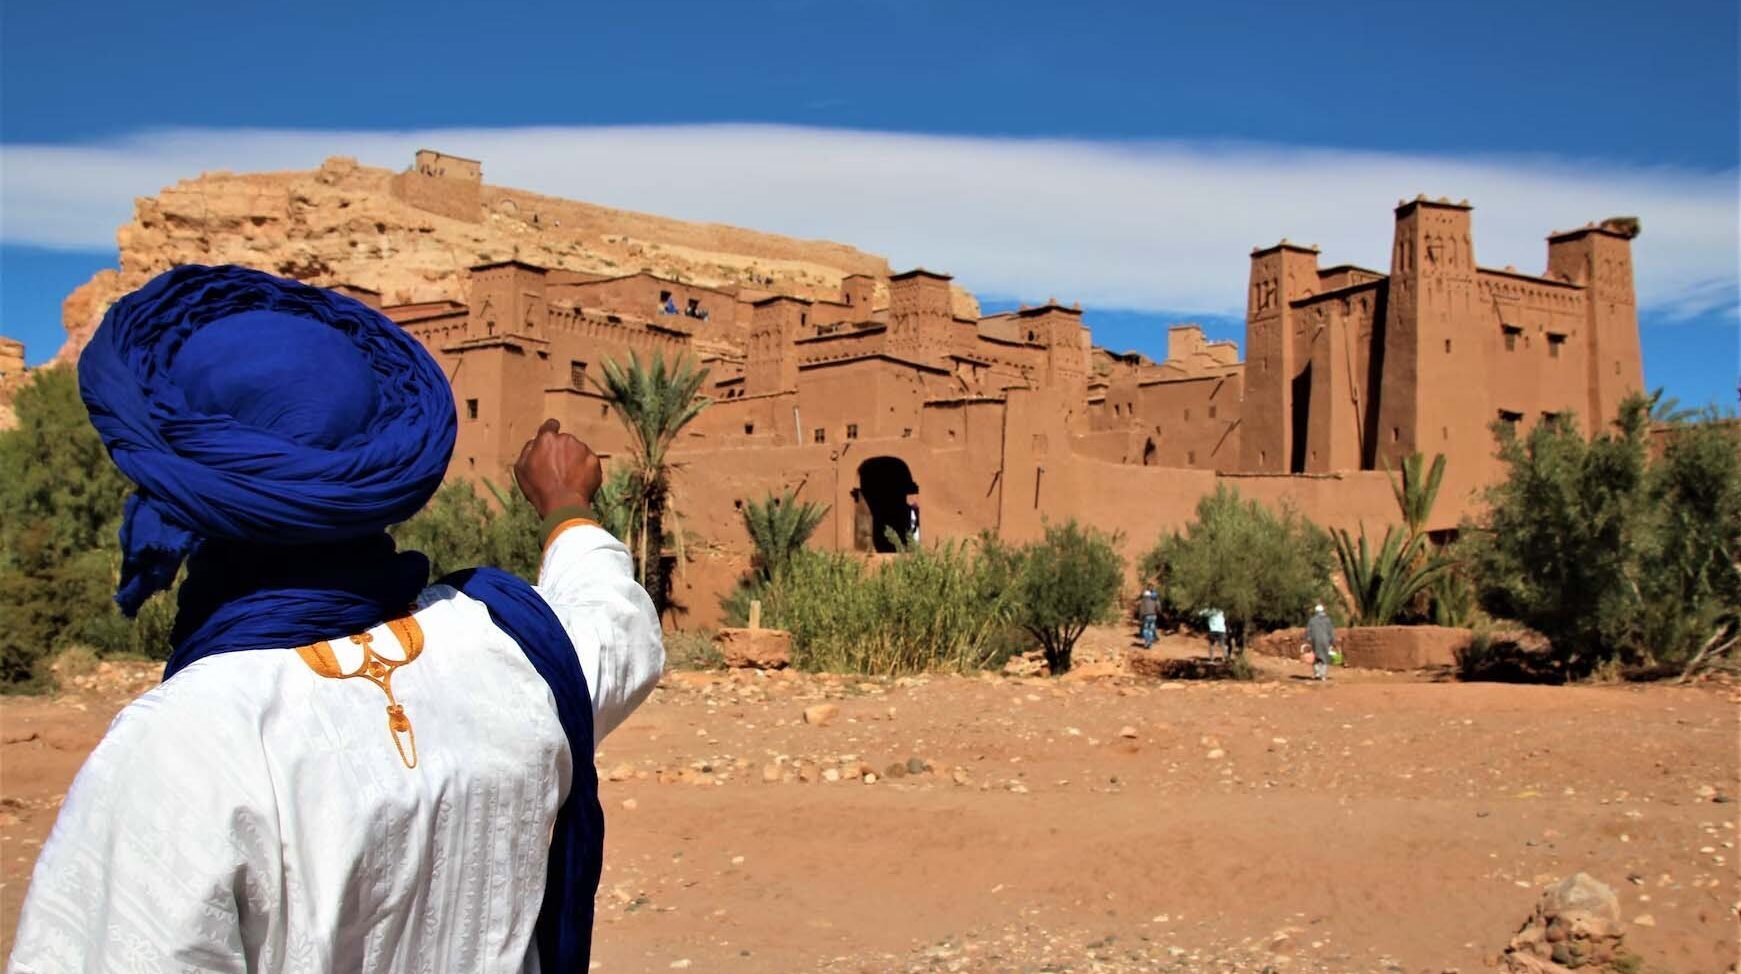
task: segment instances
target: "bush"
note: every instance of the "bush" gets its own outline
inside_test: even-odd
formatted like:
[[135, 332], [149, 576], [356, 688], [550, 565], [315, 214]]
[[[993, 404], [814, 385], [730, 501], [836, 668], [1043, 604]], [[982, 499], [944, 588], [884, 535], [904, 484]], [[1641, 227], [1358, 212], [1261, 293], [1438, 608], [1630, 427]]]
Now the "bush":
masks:
[[1741, 621], [1741, 576], [1735, 557], [1741, 550], [1741, 468], [1734, 429], [1711, 417], [1675, 428], [1661, 457], [1652, 461], [1647, 442], [1650, 400], [1635, 395], [1624, 402], [1612, 429], [1586, 440], [1569, 421], [1542, 423], [1521, 439], [1505, 426], [1496, 427], [1507, 477], [1487, 491], [1488, 515], [1470, 533], [1471, 569], [1482, 607], [1494, 615], [1517, 620], [1547, 636], [1556, 662], [1568, 678], [1583, 678], [1612, 662], [1626, 667], [1697, 663], [1733, 644]]
[[535, 581], [541, 557], [540, 517], [518, 490], [502, 490], [485, 480], [484, 485], [496, 501], [494, 505], [479, 495], [471, 480], [454, 480], [442, 485], [426, 506], [409, 520], [390, 530], [399, 548], [422, 551], [430, 559], [432, 578], [480, 565], [496, 566], [530, 581]]
[[1071, 669], [1073, 647], [1089, 624], [1112, 621], [1116, 616], [1115, 600], [1123, 579], [1124, 563], [1116, 549], [1119, 537], [1082, 527], [1073, 520], [1061, 526], [1048, 526], [1042, 540], [1017, 550], [1012, 557], [988, 546], [988, 567], [993, 573], [1012, 578], [1013, 620], [1041, 643], [1051, 675], [1059, 675]]
[[1564, 681], [1562, 669], [1549, 654], [1529, 649], [1512, 636], [1483, 630], [1475, 633], [1470, 642], [1456, 652], [1456, 671], [1460, 680], [1519, 683], [1544, 683]]
[[987, 556], [983, 545], [950, 542], [911, 550], [872, 566], [862, 556], [845, 552], [799, 551], [762, 591], [765, 624], [792, 632], [794, 666], [802, 669], [892, 675], [932, 670], [965, 671], [1001, 664], [1015, 646], [1010, 637], [1014, 590], [992, 574], [1002, 570], [1002, 560]]
[[665, 634], [664, 641], [668, 670], [697, 670], [718, 669], [724, 667], [724, 658], [713, 641], [714, 630], [680, 630]]
[[118, 528], [129, 485], [109, 460], [78, 396], [76, 378], [69, 368], [43, 369], [19, 389], [14, 404], [19, 426], [0, 433], [0, 620], [0, 692], [32, 692], [50, 687], [47, 661], [55, 652], [79, 645], [102, 655], [123, 654], [167, 658], [167, 630], [174, 614], [174, 591], [157, 594], [142, 607], [138, 623], [125, 619], [111, 601], [120, 563]]
[[1204, 608], [1221, 608], [1234, 632], [1249, 626], [1271, 629], [1299, 625], [1315, 603], [1333, 604], [1331, 537], [1286, 505], [1277, 513], [1257, 502], [1242, 500], [1236, 488], [1222, 484], [1198, 502], [1195, 519], [1184, 530], [1162, 538], [1138, 563], [1144, 577], [1158, 580], [1164, 602], [1174, 614], [1190, 615]]

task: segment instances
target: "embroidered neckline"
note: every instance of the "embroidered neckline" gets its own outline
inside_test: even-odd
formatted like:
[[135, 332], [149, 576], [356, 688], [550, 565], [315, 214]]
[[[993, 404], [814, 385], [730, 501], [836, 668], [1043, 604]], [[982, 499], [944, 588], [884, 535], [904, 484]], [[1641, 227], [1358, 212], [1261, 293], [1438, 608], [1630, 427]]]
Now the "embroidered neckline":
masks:
[[417, 764], [415, 733], [411, 722], [393, 693], [391, 682], [395, 670], [410, 663], [420, 655], [424, 644], [424, 632], [414, 616], [408, 615], [389, 620], [385, 623], [404, 651], [404, 659], [395, 660], [382, 657], [372, 646], [373, 634], [367, 631], [349, 636], [349, 640], [362, 648], [362, 662], [355, 670], [347, 672], [342, 669], [329, 641], [323, 640], [297, 649], [297, 653], [316, 674], [329, 679], [363, 678], [379, 687], [387, 697], [387, 722], [390, 736], [405, 766], [413, 770]]

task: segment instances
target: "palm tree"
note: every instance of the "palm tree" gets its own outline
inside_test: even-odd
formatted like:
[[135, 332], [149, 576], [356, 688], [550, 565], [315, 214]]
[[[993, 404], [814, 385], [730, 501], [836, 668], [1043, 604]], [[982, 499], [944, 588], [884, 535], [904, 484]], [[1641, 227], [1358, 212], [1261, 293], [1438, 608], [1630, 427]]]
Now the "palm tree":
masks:
[[657, 352], [645, 363], [632, 352], [627, 364], [608, 360], [603, 363], [603, 377], [598, 386], [629, 433], [633, 465], [627, 482], [638, 489], [630, 504], [640, 523], [637, 538], [638, 575], [660, 613], [668, 607], [668, 586], [663, 564], [665, 540], [664, 520], [669, 507], [671, 462], [668, 456], [680, 432], [712, 401], [700, 393], [708, 372], [685, 358], [669, 363]]
[[1664, 388], [1659, 387], [1648, 396], [1648, 403], [1651, 423], [1655, 425], [1679, 425], [1689, 422], [1698, 417], [1698, 411], [1694, 409], [1684, 408], [1677, 397], [1667, 396]]
[[1376, 552], [1370, 551], [1366, 532], [1362, 524], [1357, 544], [1345, 528], [1334, 531], [1336, 552], [1347, 588], [1345, 599], [1350, 615], [1350, 624], [1372, 626], [1392, 624], [1414, 600], [1454, 567], [1453, 560], [1430, 550], [1425, 535], [1387, 528]]
[[1402, 463], [1400, 480], [1386, 472], [1410, 536], [1423, 534], [1445, 472], [1446, 459], [1443, 454], [1436, 454], [1429, 472], [1423, 476], [1424, 455], [1417, 452], [1405, 458]]
[[796, 500], [796, 489], [790, 489], [777, 496], [770, 492], [760, 501], [747, 501], [742, 509], [742, 517], [755, 549], [755, 569], [763, 580], [771, 580], [803, 546], [829, 512], [829, 505]]

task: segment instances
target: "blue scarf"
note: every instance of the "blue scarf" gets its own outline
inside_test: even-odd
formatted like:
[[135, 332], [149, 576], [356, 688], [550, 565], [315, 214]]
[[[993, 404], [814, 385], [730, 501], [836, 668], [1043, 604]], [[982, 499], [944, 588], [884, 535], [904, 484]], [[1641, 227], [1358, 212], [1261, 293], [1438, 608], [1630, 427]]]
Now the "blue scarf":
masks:
[[[350, 298], [244, 268], [188, 265], [161, 275], [111, 307], [78, 362], [81, 394], [110, 457], [135, 485], [120, 526], [123, 563], [116, 601], [129, 616], [151, 595], [170, 586], [187, 560], [165, 680], [199, 659], [222, 653], [303, 645], [336, 633], [359, 632], [405, 612], [427, 582], [428, 561], [416, 552], [396, 552], [384, 529], [415, 514], [440, 485], [453, 449], [457, 421], [447, 377], [421, 346], [385, 317]], [[513, 636], [551, 689], [573, 759], [573, 782], [557, 819], [535, 940], [546, 973], [587, 970], [593, 903], [602, 857], [603, 819], [597, 801], [590, 694], [573, 645], [550, 609], [527, 583], [492, 568], [456, 575], [452, 584], [488, 605], [495, 623]]]

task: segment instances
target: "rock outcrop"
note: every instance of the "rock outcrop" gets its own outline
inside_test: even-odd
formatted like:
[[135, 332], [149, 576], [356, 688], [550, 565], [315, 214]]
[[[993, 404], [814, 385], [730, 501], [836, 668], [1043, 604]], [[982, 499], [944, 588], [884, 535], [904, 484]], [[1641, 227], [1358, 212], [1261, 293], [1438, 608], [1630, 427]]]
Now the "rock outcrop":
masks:
[[[645, 271], [694, 284], [809, 297], [837, 297], [844, 276], [863, 273], [883, 280], [891, 272], [886, 259], [837, 243], [799, 239], [715, 224], [692, 223], [411, 171], [396, 173], [335, 156], [313, 171], [238, 174], [212, 171], [136, 201], [134, 220], [118, 229], [119, 268], [100, 271], [65, 299], [62, 318], [68, 336], [55, 361], [73, 362], [112, 301], [165, 270], [181, 263], [239, 263], [322, 286], [349, 284], [379, 291], [385, 304], [466, 299], [466, 267], [514, 258], [548, 268], [609, 276]], [[970, 295], [956, 291], [958, 314], [978, 314]]]
[[1507, 947], [1500, 966], [1504, 974], [1567, 974], [1572, 971], [1613, 972], [1637, 969], [1637, 964], [1625, 953], [1618, 901], [1612, 889], [1585, 873], [1577, 873], [1546, 890], [1534, 912]]

